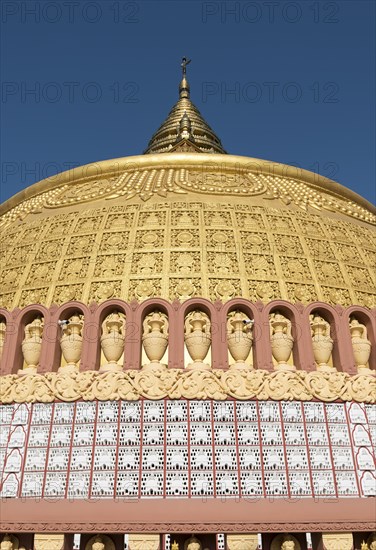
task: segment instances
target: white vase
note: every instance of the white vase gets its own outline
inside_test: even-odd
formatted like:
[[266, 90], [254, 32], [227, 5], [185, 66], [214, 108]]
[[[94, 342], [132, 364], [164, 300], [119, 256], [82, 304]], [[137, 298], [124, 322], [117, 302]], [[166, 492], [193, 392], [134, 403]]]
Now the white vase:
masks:
[[252, 347], [252, 334], [250, 330], [244, 330], [244, 316], [240, 313], [237, 312], [231, 320], [230, 318], [230, 323], [233, 332], [227, 335], [228, 348], [232, 357], [236, 362], [229, 367], [232, 369], [236, 369], [253, 368], [253, 366], [245, 363], [245, 362], [249, 355]]
[[188, 364], [187, 369], [190, 370], [209, 370], [211, 366], [203, 362], [209, 350], [211, 342], [210, 333], [205, 332], [204, 328], [208, 321], [205, 318], [201, 312], [194, 312], [188, 322], [191, 327], [191, 332], [185, 333], [185, 343], [190, 356], [193, 360], [193, 363]]
[[274, 318], [270, 322], [272, 329], [272, 334], [270, 339], [271, 343], [272, 354], [277, 364], [275, 370], [293, 371], [297, 370], [295, 366], [288, 363], [293, 348], [294, 340], [289, 331], [290, 324], [288, 319], [277, 313]]
[[36, 374], [39, 363], [42, 345], [43, 323], [40, 319], [35, 319], [34, 321], [25, 327], [25, 337], [21, 345], [23, 355], [26, 366], [22, 369], [18, 371], [18, 374], [24, 375], [25, 374]]
[[371, 351], [371, 342], [367, 339], [362, 336], [363, 330], [363, 326], [350, 326], [351, 338], [355, 362], [359, 373], [372, 371], [367, 366], [369, 359]]
[[332, 372], [336, 370], [335, 368], [328, 365], [333, 349], [333, 340], [327, 333], [327, 329], [328, 325], [326, 321], [320, 318], [315, 318], [311, 325], [313, 333], [312, 340], [312, 345], [315, 362], [316, 362], [318, 371], [328, 372]]
[[166, 328], [167, 319], [158, 312], [155, 312], [145, 319], [144, 324], [146, 328], [143, 335], [142, 340], [145, 353], [151, 363], [142, 366], [143, 368], [151, 370], [157, 370], [166, 367], [160, 363], [160, 362], [166, 351], [168, 343], [168, 336]]
[[123, 319], [116, 313], [109, 316], [102, 324], [103, 329], [103, 333], [101, 337], [101, 347], [107, 362], [106, 364], [101, 366], [100, 372], [117, 372], [122, 370], [121, 366], [118, 362], [124, 350], [125, 338], [122, 331], [125, 323]]

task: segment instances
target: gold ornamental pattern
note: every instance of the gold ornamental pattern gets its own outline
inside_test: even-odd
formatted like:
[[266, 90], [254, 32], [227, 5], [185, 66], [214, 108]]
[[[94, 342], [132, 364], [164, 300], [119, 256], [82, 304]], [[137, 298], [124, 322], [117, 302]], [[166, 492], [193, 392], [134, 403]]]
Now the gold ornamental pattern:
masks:
[[48, 216], [33, 215], [28, 222], [16, 222], [1, 232], [2, 252], [0, 306], [9, 310], [33, 303], [40, 303], [48, 306], [74, 300], [90, 303], [118, 297], [130, 302], [134, 298], [141, 301], [154, 296], [184, 300], [194, 296], [202, 296], [214, 301], [218, 299], [224, 302], [236, 296], [263, 302], [281, 298], [294, 302], [306, 303], [318, 300], [341, 305], [360, 304], [371, 308], [376, 305], [376, 281], [375, 277], [376, 235], [371, 227], [343, 219], [332, 219], [326, 215], [279, 209], [270, 206], [220, 202], [181, 201], [171, 202], [107, 205], [94, 209], [80, 209]]
[[221, 155], [215, 159], [207, 155], [191, 155], [190, 162], [186, 161], [187, 155], [171, 153], [168, 159], [163, 155], [157, 155], [150, 157], [131, 157], [101, 162], [61, 174], [56, 178], [40, 182], [30, 189], [30, 197], [17, 202], [16, 197], [8, 202], [15, 204], [2, 215], [0, 226], [6, 226], [14, 221], [24, 219], [30, 214], [52, 209], [57, 209], [91, 203], [100, 200], [111, 200], [121, 198], [127, 201], [135, 198], [147, 201], [154, 197], [167, 197], [194, 193], [200, 195], [236, 197], [260, 197], [265, 201], [277, 201], [282, 205], [292, 205], [304, 211], [329, 211], [364, 221], [376, 225], [376, 215], [364, 205], [365, 201], [336, 183], [316, 174], [292, 167], [257, 159]]
[[95, 371], [37, 374], [24, 376], [6, 375], [0, 378], [0, 403], [48, 403], [56, 400], [71, 402], [81, 399], [86, 401], [99, 400], [137, 400], [141, 398], [156, 400], [165, 398], [174, 399], [207, 399], [224, 400], [231, 397], [240, 400], [258, 399], [263, 400], [291, 400], [308, 401], [315, 399], [326, 402], [339, 400], [372, 403], [376, 403], [376, 379], [373, 375], [360, 374], [352, 376], [346, 373], [307, 372], [303, 371], [287, 372], [280, 371], [271, 373], [267, 371], [245, 369], [241, 371], [215, 369], [208, 371], [188, 371], [181, 369], [164, 369], [155, 371], [141, 370], [101, 373]]

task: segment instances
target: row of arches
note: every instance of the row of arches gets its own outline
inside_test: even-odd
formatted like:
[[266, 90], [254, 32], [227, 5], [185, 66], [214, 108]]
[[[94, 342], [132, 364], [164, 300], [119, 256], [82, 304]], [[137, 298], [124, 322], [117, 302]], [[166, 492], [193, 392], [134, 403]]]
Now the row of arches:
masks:
[[127, 303], [119, 299], [109, 300], [99, 305], [93, 304], [89, 306], [79, 302], [69, 302], [59, 307], [55, 306], [30, 305], [23, 309], [10, 312], [0, 309], [1, 374], [43, 372], [62, 370], [112, 370], [154, 368], [164, 364], [171, 368], [253, 368], [269, 370], [335, 370], [349, 373], [368, 372], [376, 367], [376, 311], [359, 306], [351, 306], [346, 309], [319, 302], [304, 306], [281, 300], [273, 301], [266, 305], [239, 298], [223, 304], [196, 297], [182, 303], [155, 298], [140, 303], [136, 302]]

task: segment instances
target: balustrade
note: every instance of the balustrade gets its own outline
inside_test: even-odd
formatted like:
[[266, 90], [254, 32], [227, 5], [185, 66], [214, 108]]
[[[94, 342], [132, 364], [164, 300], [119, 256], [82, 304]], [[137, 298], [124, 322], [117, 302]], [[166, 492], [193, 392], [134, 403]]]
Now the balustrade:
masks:
[[142, 303], [125, 304], [120, 300], [109, 300], [97, 307], [94, 303], [90, 309], [77, 302], [68, 303], [58, 308], [54, 305], [48, 310], [29, 307], [14, 312], [0, 311], [0, 357], [2, 374], [15, 373], [26, 375], [56, 371], [69, 373], [96, 369], [102, 373], [134, 369], [158, 370], [164, 368], [183, 368], [190, 370], [208, 370], [212, 368], [241, 370], [260, 369], [271, 371], [317, 370], [328, 374], [343, 371], [352, 374], [374, 375], [376, 370], [376, 310], [354, 306], [337, 311], [329, 305], [317, 303], [299, 308], [286, 302], [276, 301], [267, 305], [251, 303], [243, 299], [234, 299], [223, 305], [198, 299], [170, 304], [162, 300], [151, 299]]

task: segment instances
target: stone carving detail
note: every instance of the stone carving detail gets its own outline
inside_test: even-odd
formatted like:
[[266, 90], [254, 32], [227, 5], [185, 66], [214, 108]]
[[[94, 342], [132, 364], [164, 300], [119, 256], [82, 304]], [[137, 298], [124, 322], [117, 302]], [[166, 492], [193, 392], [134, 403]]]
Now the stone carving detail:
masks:
[[288, 364], [293, 347], [294, 341], [291, 331], [291, 321], [277, 311], [270, 314], [270, 338], [273, 357], [277, 363], [275, 367], [276, 370], [291, 371], [296, 370], [295, 366]]
[[259, 280], [261, 279], [268, 280], [272, 278], [276, 277], [276, 271], [273, 256], [255, 255], [245, 254], [245, 267], [250, 278], [251, 277]]
[[171, 255], [171, 271], [185, 275], [189, 274], [195, 271], [199, 271], [200, 261], [200, 252], [184, 252], [180, 253], [172, 252]]
[[122, 367], [118, 363], [124, 349], [125, 335], [125, 319], [122, 313], [116, 311], [109, 314], [102, 323], [101, 345], [103, 353], [108, 363], [100, 367], [100, 372], [106, 372], [113, 371], [111, 372], [121, 371]]
[[258, 550], [258, 539], [257, 535], [253, 534], [241, 534], [239, 535], [227, 535], [226, 539], [228, 550]]
[[286, 285], [288, 293], [289, 300], [292, 301], [304, 303], [308, 303], [315, 300], [316, 293], [314, 285], [308, 285], [296, 283], [292, 283], [286, 282]]
[[83, 235], [72, 237], [69, 243], [67, 251], [67, 255], [83, 256], [91, 253], [93, 249], [95, 240], [95, 236], [92, 234], [87, 235]]
[[0, 544], [0, 550], [18, 550], [19, 548], [19, 542], [17, 538], [13, 535], [8, 535], [6, 534], [3, 538]]
[[351, 300], [349, 292], [347, 289], [330, 287], [323, 286], [321, 287], [324, 300], [331, 304], [335, 305], [340, 304], [346, 306], [351, 304]]
[[368, 363], [371, 351], [371, 342], [367, 338], [367, 331], [366, 326], [362, 324], [354, 317], [352, 317], [349, 324], [352, 344], [355, 361], [357, 368], [359, 373], [364, 372], [369, 372]]
[[55, 291], [53, 298], [53, 303], [60, 304], [65, 303], [72, 300], [78, 300], [81, 298], [83, 291], [83, 284], [74, 284], [72, 285], [66, 285], [56, 286]]
[[195, 310], [188, 314], [185, 320], [185, 343], [189, 353], [194, 362], [187, 365], [187, 370], [209, 370], [211, 366], [203, 362], [209, 350], [211, 341], [211, 323], [209, 317], [203, 312], [199, 310]]
[[19, 374], [32, 374], [36, 373], [38, 368], [42, 344], [42, 337], [44, 324], [42, 318], [37, 317], [30, 323], [26, 325], [24, 338], [22, 342], [22, 352], [26, 365], [23, 369], [19, 371]]
[[135, 280], [131, 281], [129, 294], [132, 298], [136, 297], [140, 301], [144, 300], [156, 295], [160, 292], [160, 279], [149, 279], [147, 280]]
[[[143, 299], [147, 296], [160, 295], [166, 298], [198, 295], [226, 300], [232, 293], [218, 294], [209, 280], [209, 276], [228, 277], [236, 293], [255, 301], [275, 298], [290, 299], [304, 302], [323, 299], [333, 304], [348, 305], [355, 302], [373, 308], [376, 304], [372, 284], [372, 269], [373, 240], [371, 232], [367, 227], [358, 227], [353, 223], [333, 222], [328, 218], [295, 212], [292, 221], [277, 208], [221, 203], [214, 205], [183, 201], [169, 204], [160, 202], [152, 208], [140, 205], [128, 206], [120, 205], [87, 211], [63, 213], [48, 221], [38, 234], [40, 221], [15, 225], [1, 237], [12, 244], [5, 252], [0, 303], [8, 308], [28, 305], [33, 302], [48, 305], [76, 299], [89, 303], [93, 300], [100, 302], [110, 297], [118, 297], [126, 300]], [[192, 293], [174, 291], [180, 280], [173, 285], [168, 274], [188, 278], [195, 288]], [[150, 279], [159, 275], [152, 283], [155, 288], [150, 295], [142, 288], [135, 290], [144, 275]], [[136, 231], [136, 211], [140, 216], [144, 228]], [[164, 217], [163, 228], [155, 224], [161, 213]], [[227, 216], [226, 224], [218, 225], [223, 213]], [[366, 248], [362, 250], [353, 242], [363, 242]], [[336, 237], [336, 243], [328, 242], [327, 235]], [[213, 224], [205, 229], [204, 217]], [[55, 264], [56, 253], [62, 259]], [[335, 261], [336, 249], [341, 260]], [[163, 237], [165, 231], [169, 244]], [[239, 278], [241, 285], [234, 284]], [[302, 237], [304, 230], [308, 236]]]
[[212, 300], [219, 299], [225, 303], [231, 299], [236, 295], [241, 295], [240, 281], [235, 279], [224, 279], [220, 280], [216, 279], [210, 279], [209, 283], [211, 298]]
[[301, 550], [301, 547], [298, 541], [294, 536], [290, 535], [278, 535], [278, 536], [274, 538], [271, 544], [271, 550]]
[[178, 297], [180, 301], [186, 300], [194, 296], [200, 295], [201, 291], [200, 279], [170, 279], [170, 298], [173, 299]]
[[227, 335], [228, 347], [231, 354], [235, 361], [236, 362], [229, 367], [232, 369], [238, 369], [251, 368], [245, 362], [251, 352], [252, 344], [252, 333], [253, 321], [248, 319], [245, 314], [239, 311], [236, 311], [229, 314], [227, 322]]
[[90, 289], [90, 297], [98, 303], [100, 303], [110, 298], [119, 296], [121, 293], [121, 286], [122, 282], [120, 278], [117, 280], [112, 280], [101, 282], [92, 282]]
[[160, 362], [167, 348], [168, 342], [168, 319], [166, 314], [155, 310], [154, 312], [146, 316], [143, 322], [143, 333], [142, 340], [144, 349], [147, 356], [150, 361], [149, 365], [144, 365], [143, 368], [154, 370], [158, 370], [167, 366], [160, 363]]
[[361, 550], [376, 550], [376, 532], [374, 533], [372, 533], [368, 538], [367, 542], [363, 541], [361, 545]]
[[147, 534], [129, 534], [129, 550], [159, 550], [159, 535]]
[[95, 535], [97, 536], [91, 538], [87, 543], [85, 547], [85, 550], [115, 550], [115, 545], [111, 538], [106, 535]]
[[34, 539], [34, 550], [64, 550], [64, 534], [35, 534]]
[[82, 345], [83, 317], [81, 314], [75, 314], [70, 317], [67, 322], [62, 321], [60, 326], [62, 327], [62, 335], [60, 339], [60, 344], [63, 356], [66, 362], [66, 364], [59, 367], [59, 372], [74, 372], [78, 369], [78, 365], [81, 355]]
[[211, 399], [224, 400], [231, 396], [235, 399], [288, 400], [308, 401], [316, 399], [328, 402], [339, 400], [372, 403], [376, 403], [376, 378], [365, 374], [351, 376], [342, 372], [310, 372], [300, 371], [292, 372], [256, 370], [247, 369], [239, 370], [205, 370], [169, 369], [162, 371], [127, 370], [129, 371], [101, 373], [97, 371], [48, 373], [44, 375], [38, 374], [22, 377], [14, 374], [1, 377], [0, 400], [4, 403], [44, 402], [48, 403], [57, 400], [68, 402], [79, 400], [137, 400], [142, 396], [149, 399], [162, 399], [166, 397], [173, 399]]
[[310, 320], [312, 336], [312, 342], [313, 352], [318, 371], [327, 372], [336, 371], [334, 367], [328, 365], [328, 361], [330, 360], [333, 348], [333, 341], [330, 335], [330, 324], [323, 318], [319, 315], [315, 313], [310, 316]]
[[328, 534], [323, 532], [322, 539], [325, 550], [338, 550], [339, 548], [342, 550], [353, 550], [353, 537], [352, 533], [332, 533]]
[[258, 281], [248, 280], [250, 299], [253, 301], [258, 301], [260, 300], [266, 303], [280, 296], [280, 291], [279, 287], [278, 282], [274, 281]]

